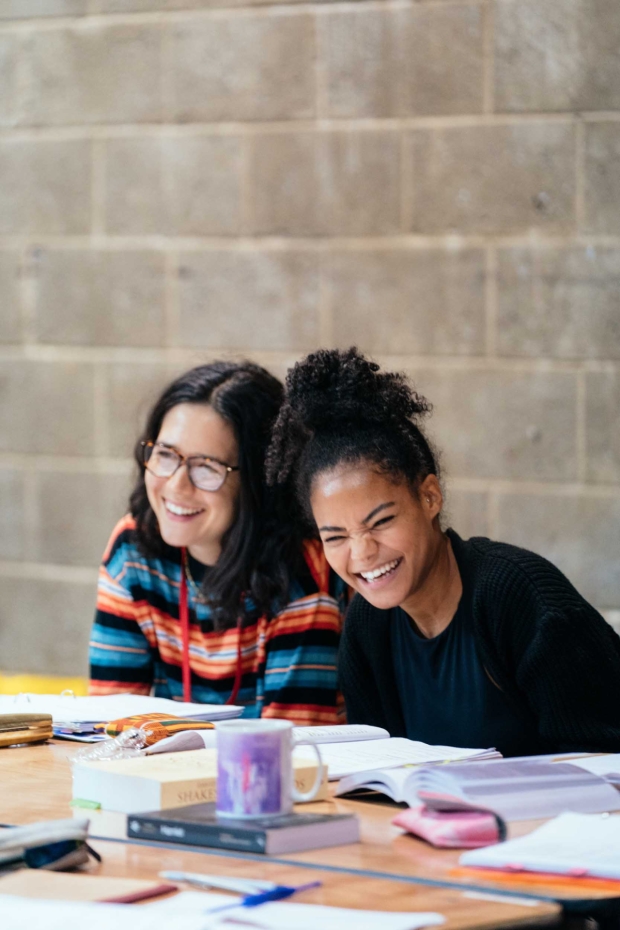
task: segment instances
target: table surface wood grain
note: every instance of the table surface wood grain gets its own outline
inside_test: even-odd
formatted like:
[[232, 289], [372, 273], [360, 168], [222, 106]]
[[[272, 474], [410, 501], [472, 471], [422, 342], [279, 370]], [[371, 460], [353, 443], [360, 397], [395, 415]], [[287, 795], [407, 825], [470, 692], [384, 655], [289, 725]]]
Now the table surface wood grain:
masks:
[[[355, 812], [360, 817], [362, 838], [360, 843], [287, 855], [285, 863], [264, 857], [188, 849], [170, 845], [150, 845], [132, 842], [96, 841], [92, 843], [102, 855], [101, 875], [155, 878], [161, 870], [177, 870], [273, 879], [298, 885], [316, 878], [322, 882], [321, 888], [300, 895], [299, 901], [378, 910], [438, 911], [446, 915], [448, 930], [481, 930], [488, 927], [516, 927], [554, 923], [559, 919], [560, 907], [551, 901], [532, 900], [531, 895], [559, 899], [581, 896], [565, 888], [516, 886], [503, 888], [490, 882], [477, 882], [451, 875], [459, 857], [459, 851], [437, 850], [390, 825], [396, 808], [381, 804], [337, 799], [303, 806], [303, 810]], [[78, 747], [73, 743], [57, 741], [42, 745], [0, 749], [0, 824], [11, 825], [71, 816], [71, 760]], [[610, 892], [588, 892], [588, 898], [610, 897]], [[527, 901], [504, 894], [525, 892], [531, 897]]]

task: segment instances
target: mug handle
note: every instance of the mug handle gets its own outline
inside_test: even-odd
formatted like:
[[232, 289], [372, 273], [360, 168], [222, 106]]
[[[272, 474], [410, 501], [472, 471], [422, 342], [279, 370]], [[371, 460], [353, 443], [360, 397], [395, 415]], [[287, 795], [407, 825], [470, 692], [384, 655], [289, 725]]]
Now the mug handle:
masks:
[[323, 779], [325, 767], [317, 744], [307, 739], [294, 739], [293, 749], [301, 745], [307, 745], [312, 747], [316, 754], [318, 766], [317, 773], [314, 784], [308, 792], [299, 792], [295, 787], [293, 778], [292, 791], [292, 797], [293, 801], [298, 803], [312, 801], [319, 792]]

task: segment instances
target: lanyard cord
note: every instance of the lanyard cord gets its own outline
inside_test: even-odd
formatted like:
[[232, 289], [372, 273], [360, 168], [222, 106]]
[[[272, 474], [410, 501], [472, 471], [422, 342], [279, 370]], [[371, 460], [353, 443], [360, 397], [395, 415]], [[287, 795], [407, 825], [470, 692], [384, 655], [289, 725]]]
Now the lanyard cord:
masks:
[[[179, 597], [179, 614], [181, 623], [182, 643], [182, 669], [183, 701], [191, 703], [191, 673], [189, 657], [189, 625], [188, 592], [185, 566], [188, 552], [183, 548], [181, 552], [181, 579]], [[235, 674], [233, 689], [225, 704], [234, 704], [241, 686], [242, 674], [242, 646], [241, 642], [242, 616], [238, 616], [236, 628], [237, 632], [237, 650]]]

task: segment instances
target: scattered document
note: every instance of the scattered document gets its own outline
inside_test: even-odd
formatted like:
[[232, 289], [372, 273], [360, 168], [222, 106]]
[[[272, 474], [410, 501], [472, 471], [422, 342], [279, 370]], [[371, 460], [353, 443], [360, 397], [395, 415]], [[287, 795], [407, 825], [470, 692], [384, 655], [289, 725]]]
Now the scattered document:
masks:
[[[246, 927], [261, 930], [361, 930], [411, 930], [443, 924], [446, 918], [435, 912], [411, 913], [362, 910], [297, 903], [281, 903], [273, 902], [254, 908], [239, 908], [220, 913], [220, 923], [204, 924], [208, 927], [217, 926], [223, 928]], [[162, 920], [161, 927], [166, 925], [166, 917], [176, 915], [184, 917], [207, 913], [210, 909], [232, 903], [235, 899], [228, 895], [199, 892], [184, 892], [174, 897], [141, 907], [159, 915]]]
[[591, 813], [620, 810], [620, 793], [600, 776], [586, 771], [572, 763], [553, 763], [532, 758], [477, 762], [411, 769], [378, 770], [350, 776], [342, 780], [336, 793], [340, 795], [361, 787], [379, 791], [395, 800], [414, 806], [424, 803], [437, 809], [451, 810], [450, 800], [458, 799], [478, 809], [490, 810], [507, 821], [533, 820], [553, 817], [568, 810]]
[[[39, 927], [49, 930], [105, 930], [162, 930], [161, 916], [148, 905], [135, 906], [122, 904], [87, 903], [41, 899], [9, 895], [0, 895], [0, 913], [2, 917], [2, 930], [32, 930]], [[212, 927], [222, 926], [222, 923], [208, 922], [196, 914], [178, 915], [173, 922], [174, 930], [208, 930]]]
[[464, 866], [520, 871], [544, 872], [575, 876], [588, 876], [620, 880], [620, 817], [574, 813], [564, 813], [526, 836], [463, 854], [460, 858], [460, 864]]
[[592, 756], [571, 760], [571, 763], [589, 772], [600, 775], [613, 784], [620, 786], [620, 754], [607, 754], [603, 755]]
[[161, 713], [211, 721], [223, 720], [240, 716], [244, 707], [233, 705], [217, 705], [179, 702], [166, 699], [130, 694], [78, 697], [71, 695], [44, 695], [23, 693], [16, 695], [0, 695], [0, 714], [31, 713], [47, 713], [52, 715], [55, 735], [71, 738], [75, 736], [84, 741], [91, 741], [88, 737], [102, 738], [93, 732], [93, 724], [107, 723], [113, 720], [140, 714]]
[[260, 930], [329, 930], [393, 930], [415, 930], [444, 923], [445, 918], [436, 913], [368, 911], [291, 903], [270, 903], [251, 909], [239, 907], [216, 914], [209, 914], [210, 909], [234, 903], [235, 898], [228, 895], [185, 892], [158, 903], [130, 906], [113, 904], [47, 900], [0, 894], [0, 909], [3, 930], [30, 930], [34, 927], [43, 927], [48, 930], [111, 930], [159, 930], [166, 926], [179, 930], [232, 930], [236, 927]]
[[[394, 768], [406, 765], [423, 765], [429, 763], [441, 763], [451, 761], [462, 761], [474, 758], [486, 758], [500, 755], [493, 750], [460, 748], [444, 746], [434, 746], [404, 738], [381, 739], [322, 744], [320, 750], [323, 761], [328, 767], [330, 780], [337, 780], [349, 775], [379, 769]], [[295, 749], [295, 757], [314, 759], [312, 748], [303, 746]]]

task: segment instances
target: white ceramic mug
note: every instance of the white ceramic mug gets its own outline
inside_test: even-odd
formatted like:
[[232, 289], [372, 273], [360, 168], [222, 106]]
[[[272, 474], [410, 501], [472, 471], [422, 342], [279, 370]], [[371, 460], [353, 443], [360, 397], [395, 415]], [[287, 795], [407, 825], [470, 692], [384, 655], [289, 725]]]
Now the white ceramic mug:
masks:
[[[218, 753], [217, 799], [216, 809], [219, 816], [241, 819], [280, 815], [291, 813], [293, 802], [311, 801], [318, 793], [323, 780], [324, 768], [318, 746], [305, 739], [297, 739], [293, 732], [293, 725], [290, 721], [275, 719], [238, 719], [216, 723], [216, 738]], [[314, 785], [309, 792], [299, 792], [294, 785], [292, 754], [294, 746], [303, 744], [312, 746], [317, 756], [318, 768]]]

